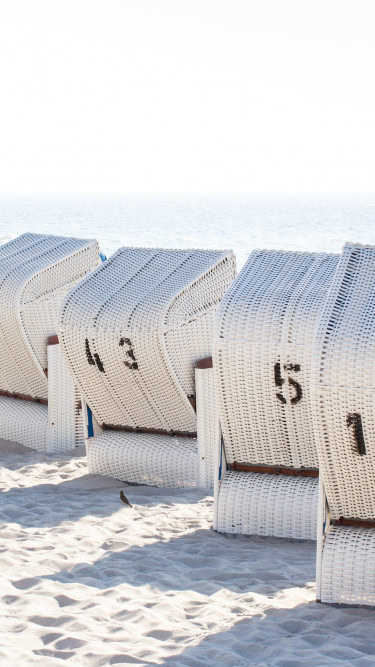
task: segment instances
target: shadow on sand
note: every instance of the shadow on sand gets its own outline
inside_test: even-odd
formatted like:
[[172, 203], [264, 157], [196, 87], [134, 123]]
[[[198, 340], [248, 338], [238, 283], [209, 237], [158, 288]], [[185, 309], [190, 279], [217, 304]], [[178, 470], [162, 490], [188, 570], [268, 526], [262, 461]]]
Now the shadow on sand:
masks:
[[237, 622], [229, 629], [223, 632], [206, 636], [198, 645], [189, 647], [179, 654], [165, 660], [164, 664], [176, 667], [207, 667], [207, 665], [221, 665], [237, 667], [253, 664], [265, 667], [276, 665], [278, 667], [321, 667], [325, 665], [356, 665], [363, 667], [373, 667], [375, 658], [375, 637], [373, 631], [374, 616], [371, 611], [364, 609], [340, 609], [312, 602], [297, 605], [290, 609], [268, 609], [264, 614], [251, 616]]
[[[90, 564], [82, 562], [69, 569], [44, 577], [62, 583], [78, 583], [99, 589], [108, 589], [125, 583], [132, 586], [150, 586], [162, 591], [175, 590], [191, 590], [210, 596], [223, 589], [227, 588], [237, 593], [246, 593], [250, 590], [258, 594], [272, 597], [281, 589], [302, 586], [315, 579], [315, 543], [299, 543], [268, 538], [220, 535], [211, 529], [198, 529], [183, 535], [157, 541], [141, 546], [132, 546], [122, 551], [113, 551]], [[259, 549], [263, 552], [265, 559], [259, 558]], [[109, 548], [105, 542], [100, 549]]]

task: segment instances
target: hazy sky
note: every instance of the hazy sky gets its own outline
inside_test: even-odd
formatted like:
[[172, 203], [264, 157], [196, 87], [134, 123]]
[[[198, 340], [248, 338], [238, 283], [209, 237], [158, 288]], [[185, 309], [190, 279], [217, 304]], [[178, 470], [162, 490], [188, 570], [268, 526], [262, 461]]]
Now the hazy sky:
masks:
[[199, 193], [207, 194], [256, 193], [363, 192], [374, 193], [375, 159], [375, 1], [367, 0], [2, 0], [0, 7], [0, 192], [5, 193], [111, 193], [134, 194]]

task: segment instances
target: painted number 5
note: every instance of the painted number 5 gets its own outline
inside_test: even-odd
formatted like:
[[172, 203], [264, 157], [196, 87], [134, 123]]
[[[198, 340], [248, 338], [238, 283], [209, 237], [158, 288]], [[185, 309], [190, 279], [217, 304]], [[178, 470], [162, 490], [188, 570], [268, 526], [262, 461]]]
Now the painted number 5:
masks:
[[[295, 390], [295, 395], [291, 399], [291, 404], [294, 405], [300, 401], [302, 397], [302, 388], [300, 384], [294, 379], [288, 375], [288, 384]], [[285, 381], [281, 374], [281, 366], [280, 362], [277, 362], [274, 367], [274, 373], [275, 383], [276, 387], [282, 387]], [[288, 371], [299, 372], [301, 368], [300, 364], [293, 364], [289, 363], [283, 365], [283, 370]], [[284, 404], [287, 402], [285, 397], [281, 392], [277, 392], [276, 395], [277, 399]]]

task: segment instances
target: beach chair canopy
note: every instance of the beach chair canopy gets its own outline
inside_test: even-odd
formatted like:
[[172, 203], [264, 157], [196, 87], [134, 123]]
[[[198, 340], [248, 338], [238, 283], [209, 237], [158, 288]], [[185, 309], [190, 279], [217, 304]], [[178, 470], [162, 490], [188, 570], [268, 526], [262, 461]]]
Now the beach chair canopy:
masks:
[[217, 305], [235, 275], [234, 257], [232, 251], [186, 250], [166, 250], [154, 248], [121, 248], [107, 261], [72, 290], [66, 299], [60, 315], [59, 336], [71, 369], [98, 423], [107, 427], [125, 427], [129, 429], [156, 430], [194, 434], [196, 430], [196, 417], [194, 409], [194, 361], [211, 353], [214, 321]]
[[311, 354], [317, 320], [338, 262], [338, 256], [321, 253], [256, 251], [252, 253], [243, 269], [225, 296], [218, 310], [214, 352], [214, 366], [221, 424], [224, 438], [226, 459], [230, 463], [250, 463], [279, 466], [315, 468], [318, 464], [310, 406], [311, 366]]
[[355, 245], [347, 243], [344, 248], [335, 278], [326, 302], [319, 325], [314, 353], [315, 370], [314, 409], [316, 436], [322, 474], [332, 519], [337, 519], [341, 517], [368, 520], [375, 520], [375, 247]]
[[319, 460], [332, 519], [347, 518], [375, 520], [375, 269], [375, 247], [347, 243], [344, 248], [332, 287], [329, 293], [319, 325], [314, 352], [315, 371], [314, 402], [314, 417]]
[[5, 244], [0, 247], [0, 390], [12, 394], [24, 394], [30, 397], [47, 399], [48, 387], [45, 371], [47, 364], [47, 337], [56, 333], [59, 309], [66, 292], [88, 272], [97, 266], [99, 249], [96, 241], [78, 239], [27, 233]]

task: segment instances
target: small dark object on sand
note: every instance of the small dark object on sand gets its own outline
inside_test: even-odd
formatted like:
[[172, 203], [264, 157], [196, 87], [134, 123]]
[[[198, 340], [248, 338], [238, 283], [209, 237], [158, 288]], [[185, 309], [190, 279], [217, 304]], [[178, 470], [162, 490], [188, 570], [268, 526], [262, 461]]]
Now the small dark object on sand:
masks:
[[131, 507], [132, 507], [131, 503], [130, 503], [125, 495], [121, 489], [120, 493], [120, 497], [123, 503]]

